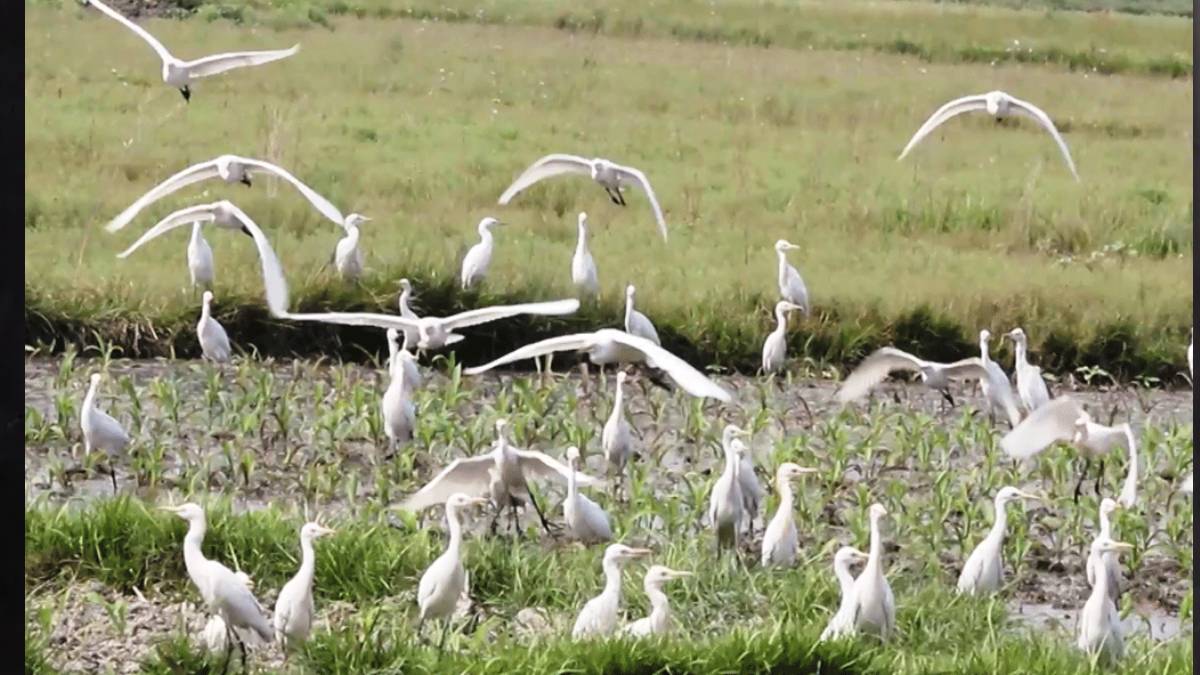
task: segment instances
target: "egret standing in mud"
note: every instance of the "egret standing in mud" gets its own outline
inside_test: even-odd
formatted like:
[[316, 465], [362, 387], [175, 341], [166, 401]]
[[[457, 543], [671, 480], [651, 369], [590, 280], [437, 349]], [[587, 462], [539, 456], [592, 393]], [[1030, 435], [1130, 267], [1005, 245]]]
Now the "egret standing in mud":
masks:
[[994, 523], [989, 533], [972, 552], [966, 561], [957, 583], [957, 591], [961, 594], [974, 595], [989, 594], [998, 591], [1003, 582], [1003, 562], [1001, 553], [1006, 530], [1007, 518], [1006, 505], [1017, 498], [1038, 499], [1035, 495], [1029, 494], [1011, 486], [1000, 489], [994, 500]]
[[80, 422], [84, 443], [85, 454], [90, 454], [93, 449], [102, 451], [107, 454], [114, 495], [118, 492], [115, 471], [116, 456], [127, 447], [131, 440], [128, 434], [116, 420], [96, 407], [96, 398], [101, 378], [100, 373], [95, 373], [90, 376], [90, 384], [82, 406]]

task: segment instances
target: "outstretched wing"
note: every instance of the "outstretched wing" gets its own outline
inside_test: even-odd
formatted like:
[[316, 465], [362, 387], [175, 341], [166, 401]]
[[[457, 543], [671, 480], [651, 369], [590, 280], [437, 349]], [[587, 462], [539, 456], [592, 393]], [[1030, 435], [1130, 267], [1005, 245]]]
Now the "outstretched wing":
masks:
[[962, 113], [979, 110], [986, 110], [986, 95], [972, 95], [953, 100], [939, 108], [918, 130], [908, 143], [896, 161], [902, 160], [909, 153], [912, 148], [936, 128], [946, 121]]
[[[569, 467], [555, 459], [541, 452], [516, 448], [510, 448], [518, 456], [523, 474], [533, 477], [559, 479], [565, 482], [569, 479], [570, 471]], [[577, 485], [588, 486], [602, 485], [605, 481], [577, 471], [576, 476]]]
[[155, 38], [147, 31], [118, 12], [104, 4], [98, 0], [87, 0], [86, 4], [90, 4], [105, 14], [121, 23], [140, 37], [150, 45], [164, 63], [171, 62], [173, 58], [164, 45]]
[[897, 370], [918, 371], [925, 362], [906, 352], [892, 347], [884, 347], [875, 351], [860, 363], [845, 380], [836, 395], [838, 402], [845, 403], [855, 400], [865, 395], [873, 388], [888, 377], [890, 373]]
[[120, 258], [126, 258], [139, 248], [151, 240], [173, 229], [200, 221], [211, 222], [214, 218], [214, 210], [215, 204], [203, 204], [175, 211], [167, 216], [144, 233], [136, 242], [116, 256]]
[[447, 331], [473, 326], [497, 320], [525, 314], [540, 315], [561, 315], [573, 313], [578, 310], [580, 304], [577, 299], [565, 299], [565, 300], [486, 307], [461, 313], [445, 318], [441, 322]]
[[487, 489], [489, 482], [489, 470], [494, 464], [494, 459], [490, 453], [468, 458], [460, 458], [453, 461], [427, 484], [418, 491], [403, 501], [400, 506], [406, 510], [420, 511], [435, 505], [444, 504], [449, 497], [460, 492], [473, 495], [483, 494]]
[[1038, 107], [1030, 103], [1010, 96], [1010, 104], [1014, 110], [1035, 121], [1048, 131], [1052, 135], [1076, 181], [1080, 180], [1076, 168], [1065, 141], [1048, 115]]
[[217, 160], [213, 159], [190, 166], [170, 177], [139, 198], [106, 225], [106, 231], [114, 232], [124, 227], [130, 222], [146, 207], [156, 201], [184, 187], [219, 175], [217, 167]]
[[463, 375], [477, 375], [502, 365], [559, 351], [580, 350], [587, 348], [594, 341], [595, 333], [581, 333], [550, 338], [527, 345], [483, 365], [464, 369]]
[[1002, 438], [1000, 444], [1005, 453], [1014, 458], [1021, 459], [1037, 454], [1056, 441], [1068, 441], [1074, 436], [1075, 422], [1083, 413], [1082, 408], [1070, 397], [1062, 396], [1038, 408], [1016, 427]]
[[644, 173], [637, 169], [631, 167], [617, 166], [616, 168], [620, 176], [622, 183], [634, 183], [645, 193], [650, 202], [654, 212], [660, 233], [665, 242], [668, 238], [667, 226], [660, 205], [650, 184]]
[[521, 174], [504, 192], [499, 199], [498, 204], [505, 205], [520, 192], [543, 179], [564, 174], [572, 174], [591, 175], [591, 162], [585, 158], [566, 154], [550, 154], [538, 160]]
[[730, 394], [706, 376], [682, 359], [647, 339], [621, 331], [609, 329], [601, 332], [603, 337], [609, 338], [628, 347], [635, 349], [645, 355], [647, 362], [664, 371], [681, 387], [693, 396], [714, 398], [727, 403], [732, 400]]
[[298, 179], [291, 173], [276, 165], [265, 161], [239, 157], [238, 161], [247, 166], [252, 166], [263, 170], [282, 178], [293, 185], [319, 211], [327, 218], [340, 226], [344, 226], [345, 218], [341, 212], [327, 199]]
[[299, 52], [299, 44], [288, 49], [278, 50], [248, 51], [219, 54], [205, 57], [184, 63], [192, 77], [205, 77], [228, 71], [236, 68], [259, 65], [289, 57]]

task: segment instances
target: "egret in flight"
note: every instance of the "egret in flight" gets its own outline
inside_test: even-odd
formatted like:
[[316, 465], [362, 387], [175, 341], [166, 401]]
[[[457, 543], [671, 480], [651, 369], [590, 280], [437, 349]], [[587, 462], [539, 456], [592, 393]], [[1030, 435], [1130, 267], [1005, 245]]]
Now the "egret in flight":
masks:
[[215, 277], [212, 249], [201, 233], [202, 225], [199, 221], [193, 224], [192, 234], [187, 249], [187, 260], [191, 282], [194, 287], [203, 287], [209, 290], [213, 286]]
[[838, 608], [819, 638], [821, 642], [832, 639], [837, 639], [854, 633], [856, 603], [854, 595], [855, 578], [850, 571], [851, 564], [867, 560], [869, 556], [857, 549], [849, 546], [843, 546], [836, 553], [834, 557], [834, 572], [840, 588], [841, 598]]
[[449, 625], [449, 620], [455, 611], [467, 582], [461, 554], [462, 536], [461, 513], [469, 506], [489, 503], [486, 498], [474, 497], [461, 493], [450, 495], [444, 504], [449, 534], [449, 541], [445, 552], [428, 567], [420, 579], [417, 596], [420, 614], [417, 630], [418, 635], [426, 620], [443, 620], [443, 630], [439, 650], [443, 647]]
[[626, 287], [626, 300], [624, 320], [625, 331], [630, 334], [648, 340], [661, 347], [661, 342], [653, 324], [646, 315], [635, 309], [635, 303], [636, 287], [631, 284]]
[[1018, 393], [1029, 415], [1037, 409], [1049, 402], [1050, 396], [1045, 383], [1042, 377], [1040, 368], [1029, 363], [1027, 359], [1028, 342], [1024, 331], [1018, 327], [1006, 334], [1016, 345], [1016, 352], [1014, 368], [1016, 375]]
[[[1077, 647], [1091, 655], [1099, 653], [1110, 662], [1120, 659], [1124, 652], [1124, 643], [1120, 618], [1115, 605], [1109, 594], [1107, 575], [1099, 574], [1092, 588], [1091, 593], [1080, 613], [1078, 620], [1078, 632]], [[1133, 549], [1132, 545], [1101, 536], [1093, 542], [1090, 554], [1099, 557], [1109, 554], [1115, 555]]]
[[778, 509], [766, 528], [762, 544], [761, 563], [763, 567], [774, 566], [791, 566], [795, 564], [798, 550], [798, 538], [794, 513], [795, 497], [791, 482], [797, 480], [806, 474], [816, 473], [817, 469], [802, 467], [790, 461], [780, 464], [776, 472], [775, 488], [780, 497]]
[[623, 566], [633, 560], [647, 556], [653, 552], [648, 549], [634, 548], [621, 544], [610, 544], [605, 551], [602, 564], [605, 577], [605, 586], [601, 593], [587, 602], [576, 619], [572, 632], [573, 639], [609, 636], [615, 632], [618, 625], [621, 595], [621, 574]]
[[669, 599], [662, 589], [667, 582], [691, 576], [691, 571], [677, 571], [661, 565], [652, 565], [644, 577], [643, 587], [651, 606], [650, 614], [627, 625], [621, 630], [622, 634], [637, 638], [666, 634], [672, 627]]
[[[1098, 575], [1107, 576], [1107, 587], [1109, 596], [1116, 603], [1120, 596], [1123, 580], [1119, 562], [1114, 554], [1108, 553], [1098, 557], [1092, 549], [1087, 559], [1085, 567], [1088, 582], [1090, 586], [1094, 586]], [[1118, 502], [1106, 497], [1101, 502], [1099, 508], [1099, 538], [1112, 539], [1112, 525], [1111, 520], [1112, 514], [1121, 506]]]
[[577, 539], [585, 543], [594, 543], [612, 540], [612, 534], [609, 516], [600, 506], [585, 495], [579, 492], [576, 472], [580, 457], [579, 449], [574, 445], [567, 449], [566, 455], [570, 472], [568, 476], [567, 495], [563, 503], [564, 519], [571, 534]]
[[847, 378], [837, 392], [836, 397], [839, 402], [847, 403], [865, 395], [894, 371], [911, 371], [919, 373], [925, 386], [941, 393], [946, 401], [954, 406], [954, 401], [948, 390], [950, 380], [967, 378], [984, 379], [988, 377], [988, 370], [978, 357], [964, 359], [948, 364], [926, 361], [901, 350], [890, 347], [882, 347], [863, 360]]
[[115, 468], [116, 456], [128, 446], [132, 439], [117, 421], [96, 406], [96, 398], [101, 378], [100, 373], [93, 373], [90, 377], [90, 384], [83, 403], [80, 418], [81, 429], [84, 441], [85, 454], [90, 454], [94, 448], [107, 454], [114, 495], [117, 491]]
[[580, 293], [593, 298], [599, 294], [599, 285], [596, 265], [587, 245], [587, 235], [588, 231], [587, 216], [586, 212], [579, 212], [578, 217], [578, 239], [576, 249], [572, 259], [571, 268], [572, 282]]
[[958, 580], [957, 589], [959, 594], [975, 595], [990, 594], [998, 591], [1003, 583], [1003, 562], [1001, 552], [1007, 524], [1006, 504], [1019, 498], [1030, 499], [1038, 499], [1038, 497], [1007, 485], [999, 491], [994, 500], [994, 523], [988, 534], [972, 552], [967, 559]]
[[862, 572], [855, 581], [853, 593], [855, 599], [854, 626], [857, 632], [874, 634], [886, 641], [895, 630], [895, 602], [893, 592], [883, 572], [883, 544], [880, 529], [880, 521], [889, 514], [881, 504], [876, 503], [869, 508], [870, 528], [870, 546], [867, 562]]
[[221, 363], [228, 362], [232, 354], [230, 342], [227, 334], [223, 327], [211, 314], [212, 292], [206, 290], [203, 295], [201, 316], [197, 325], [197, 334], [203, 357], [214, 362]]
[[313, 546], [314, 540], [323, 536], [335, 534], [335, 530], [325, 527], [317, 522], [308, 522], [300, 528], [301, 562], [298, 572], [282, 588], [276, 602], [273, 618], [275, 638], [283, 648], [286, 660], [288, 650], [307, 640], [310, 634], [314, 616], [313, 583], [315, 572], [315, 552]]
[[762, 370], [764, 374], [776, 373], [783, 368], [786, 357], [787, 342], [786, 338], [787, 320], [786, 313], [803, 307], [788, 301], [784, 300], [778, 302], [775, 307], [775, 315], [778, 326], [768, 336], [764, 342], [762, 350]]
[[343, 225], [346, 235], [336, 243], [333, 259], [335, 269], [343, 279], [350, 281], [356, 280], [361, 276], [364, 266], [363, 254], [359, 246], [360, 234], [359, 225], [371, 219], [359, 214], [348, 215]]
[[807, 288], [796, 268], [788, 263], [786, 256], [786, 251], [801, 248], [782, 239], [776, 242], [775, 247], [778, 259], [778, 285], [780, 297], [800, 309], [807, 315], [809, 311], [809, 301]]
[[494, 218], [485, 216], [477, 226], [477, 231], [480, 237], [480, 242], [471, 247], [463, 258], [461, 269], [461, 289], [468, 289], [482, 281], [485, 277], [490, 264], [494, 248], [494, 239], [490, 228], [504, 224]]

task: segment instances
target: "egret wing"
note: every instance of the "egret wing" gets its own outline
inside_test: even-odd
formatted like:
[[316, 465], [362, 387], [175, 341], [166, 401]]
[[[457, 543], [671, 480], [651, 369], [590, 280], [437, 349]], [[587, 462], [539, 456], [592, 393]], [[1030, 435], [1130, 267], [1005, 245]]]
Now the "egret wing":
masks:
[[845, 380], [836, 395], [837, 401], [844, 403], [855, 400], [865, 395], [873, 388], [889, 376], [891, 372], [898, 370], [918, 371], [926, 362], [904, 351], [890, 347], [884, 347], [875, 351], [860, 363]]
[[225, 202], [226, 205], [243, 224], [254, 240], [258, 251], [268, 307], [272, 315], [278, 317], [286, 317], [289, 302], [286, 281], [281, 266], [273, 249], [260, 227], [233, 203]]
[[[568, 480], [570, 473], [569, 467], [555, 459], [541, 452], [516, 448], [510, 448], [519, 458], [522, 471], [526, 476], [561, 479], [564, 483]], [[602, 485], [604, 481], [586, 474], [576, 471], [576, 483], [581, 486], [591, 486]]]
[[660, 205], [652, 188], [644, 173], [637, 169], [631, 167], [617, 166], [617, 170], [623, 183], [635, 183], [646, 195], [650, 202], [653, 209], [661, 236], [666, 241], [668, 237], [667, 226]]
[[170, 214], [147, 231], [132, 245], [117, 255], [118, 258], [126, 258], [139, 248], [151, 240], [173, 229], [198, 222], [210, 222], [214, 220], [214, 210], [215, 204], [203, 204], [179, 210]]
[[578, 310], [580, 304], [577, 299], [565, 299], [565, 300], [486, 307], [456, 314], [441, 320], [442, 325], [449, 331], [481, 324], [496, 320], [507, 318], [523, 314], [544, 315], [561, 315], [573, 313]]
[[917, 131], [902, 152], [897, 161], [902, 160], [912, 148], [936, 128], [949, 119], [962, 113], [979, 110], [986, 110], [986, 96], [981, 94], [968, 96], [953, 100], [939, 108]]
[[629, 334], [623, 331], [609, 330], [601, 332], [614, 341], [641, 352], [646, 358], [647, 362], [664, 371], [686, 391], [694, 396], [714, 398], [727, 403], [731, 401], [731, 395], [710, 379], [682, 359], [647, 339]]
[[1065, 141], [1048, 115], [1042, 110], [1036, 106], [1020, 99], [1009, 97], [1011, 106], [1019, 113], [1037, 122], [1051, 134], [1059, 148], [1070, 170], [1076, 181], [1080, 180], [1076, 168]]
[[413, 511], [420, 511], [432, 506], [445, 503], [448, 498], [458, 492], [475, 495], [486, 492], [489, 481], [489, 470], [494, 464], [494, 457], [490, 453], [468, 458], [460, 458], [453, 461], [426, 485], [402, 502], [401, 508]]
[[282, 178], [293, 185], [319, 211], [326, 217], [340, 226], [344, 226], [345, 218], [341, 212], [327, 199], [298, 179], [291, 173], [276, 165], [264, 161], [246, 158], [238, 158], [242, 164], [259, 168]]
[[121, 23], [140, 37], [150, 45], [164, 63], [171, 62], [173, 58], [164, 45], [155, 38], [147, 31], [115, 10], [109, 7], [98, 0], [87, 0], [86, 4], [90, 4], [105, 14]]
[[236, 52], [213, 55], [190, 61], [184, 63], [189, 69], [191, 77], [205, 77], [228, 71], [236, 68], [259, 65], [282, 59], [296, 54], [299, 50], [299, 43], [287, 49]]
[[341, 325], [358, 326], [368, 326], [386, 329], [391, 328], [402, 330], [419, 328], [418, 322], [398, 316], [374, 313], [326, 312], [324, 313], [286, 313], [283, 318], [299, 321], [314, 321]]
[[469, 375], [476, 375], [492, 369], [498, 366], [559, 351], [579, 350], [586, 349], [595, 341], [595, 333], [581, 333], [551, 338], [527, 345], [483, 365], [464, 369], [462, 374]]
[[124, 227], [136, 217], [145, 207], [167, 195], [187, 186], [219, 175], [216, 159], [190, 166], [175, 174], [150, 190], [119, 214], [105, 226], [108, 232], [114, 232]]
[[1056, 441], [1068, 441], [1073, 437], [1075, 421], [1083, 414], [1082, 408], [1070, 397], [1062, 396], [1038, 408], [1016, 427], [1002, 438], [1000, 444], [1005, 453], [1012, 457], [1020, 459], [1037, 454]]
[[570, 174], [591, 175], [591, 162], [585, 158], [566, 154], [550, 154], [538, 160], [521, 174], [504, 192], [498, 201], [499, 205], [505, 205], [520, 192], [543, 179], [564, 174]]
[[988, 377], [988, 371], [985, 365], [979, 357], [972, 357], [943, 365], [943, 371], [949, 378], [959, 378], [984, 379]]

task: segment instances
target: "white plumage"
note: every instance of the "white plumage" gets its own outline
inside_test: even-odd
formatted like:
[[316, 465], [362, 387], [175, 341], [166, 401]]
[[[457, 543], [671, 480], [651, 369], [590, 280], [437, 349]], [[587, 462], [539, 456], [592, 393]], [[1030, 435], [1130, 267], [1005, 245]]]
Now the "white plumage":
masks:
[[418, 630], [428, 620], [448, 620], [454, 613], [467, 586], [467, 577], [462, 562], [461, 546], [462, 542], [461, 511], [469, 506], [486, 504], [488, 499], [458, 493], [450, 496], [445, 502], [445, 508], [449, 537], [447, 548], [424, 572], [418, 585], [417, 600], [420, 611]]
[[481, 240], [469, 249], [462, 262], [460, 280], [462, 289], [468, 289], [482, 281], [485, 277], [490, 264], [494, 248], [494, 240], [491, 227], [503, 224], [494, 218], [485, 216], [476, 227]]
[[397, 378], [397, 370], [403, 370], [405, 388], [411, 392], [421, 387], [423, 383], [423, 377], [417, 364], [415, 356], [408, 350], [408, 334], [404, 334], [404, 345], [399, 344], [400, 331], [389, 327], [387, 334], [389, 352], [388, 367], [389, 375], [392, 379]]
[[775, 486], [780, 498], [776, 513], [767, 526], [763, 538], [761, 556], [762, 567], [775, 566], [791, 566], [795, 564], [798, 550], [798, 536], [794, 517], [795, 497], [791, 482], [809, 473], [816, 473], [816, 469], [802, 467], [792, 462], [785, 462], [779, 466], [776, 472]]
[[[1124, 652], [1124, 638], [1119, 615], [1115, 605], [1109, 594], [1107, 575], [1099, 575], [1090, 595], [1079, 615], [1077, 629], [1077, 647], [1091, 655], [1100, 653], [1103, 660], [1110, 662], [1120, 659]], [[1102, 535], [1093, 542], [1090, 550], [1092, 555], [1099, 557], [1109, 554], [1115, 555], [1133, 548], [1130, 544], [1115, 541]]]
[[364, 268], [363, 254], [359, 246], [360, 236], [359, 224], [371, 220], [358, 214], [350, 214], [343, 225], [346, 233], [336, 244], [334, 254], [334, 266], [339, 275], [345, 280], [352, 281], [360, 278]]
[[836, 395], [837, 400], [842, 403], [853, 401], [865, 395], [894, 371], [907, 371], [920, 373], [923, 383], [928, 387], [947, 395], [949, 380], [966, 378], [985, 379], [989, 373], [979, 357], [969, 358], [946, 364], [923, 360], [908, 353], [891, 347], [882, 347], [861, 362], [842, 384]]
[[192, 285], [209, 289], [214, 285], [215, 274], [212, 249], [201, 233], [202, 225], [199, 221], [193, 225], [192, 234], [187, 247], [187, 259], [190, 277]]
[[[1111, 552], [1098, 556], [1094, 550], [1090, 550], [1085, 567], [1086, 574], [1089, 586], [1095, 586], [1098, 573], [1107, 576], [1107, 588], [1109, 596], [1115, 604], [1120, 597], [1123, 578], [1117, 556]], [[1099, 506], [1099, 538], [1112, 539], [1112, 526], [1111, 519], [1112, 515], [1120, 506], [1118, 502], [1106, 497], [1101, 502]]]
[[800, 248], [784, 240], [778, 240], [775, 245], [778, 261], [778, 277], [777, 281], [780, 297], [784, 300], [798, 307], [807, 315], [810, 311], [807, 287], [796, 268], [788, 263], [786, 256], [786, 251]]
[[608, 472], [616, 478], [616, 484], [620, 485], [623, 479], [624, 470], [629, 458], [633, 452], [634, 438], [629, 424], [624, 415], [624, 397], [623, 388], [627, 376], [625, 372], [618, 372], [616, 378], [616, 391], [611, 413], [602, 430], [601, 445], [608, 468]]
[[715, 534], [718, 548], [737, 548], [741, 522], [744, 514], [744, 503], [739, 476], [742, 464], [742, 455], [746, 449], [745, 445], [739, 442], [735, 442], [734, 435], [746, 433], [732, 425], [727, 425], [723, 433], [723, 449], [725, 460], [724, 470], [715, 482], [711, 491], [708, 512], [708, 517]]
[[621, 631], [622, 634], [637, 638], [666, 634], [671, 631], [672, 625], [669, 600], [662, 588], [670, 580], [691, 576], [691, 572], [674, 570], [659, 564], [650, 567], [644, 578], [643, 588], [651, 604], [651, 611], [649, 615], [626, 625]]
[[774, 312], [777, 323], [777, 327], [765, 339], [762, 350], [762, 370], [765, 375], [777, 372], [782, 369], [786, 358], [787, 338], [786, 340], [787, 321], [786, 312], [801, 309], [801, 306], [788, 301], [784, 300], [777, 302]]
[[994, 500], [994, 523], [988, 534], [976, 547], [968, 557], [960, 574], [957, 584], [957, 590], [960, 594], [975, 595], [989, 594], [998, 591], [1003, 583], [1003, 571], [1002, 548], [1007, 523], [1006, 505], [1017, 498], [1037, 499], [1037, 497], [1013, 487], [1006, 486], [999, 491]]
[[599, 285], [596, 265], [587, 245], [587, 234], [588, 230], [586, 213], [580, 212], [578, 216], [578, 239], [576, 248], [572, 258], [571, 269], [572, 281], [580, 294], [585, 296], [594, 297], [599, 294]]
[[222, 325], [211, 315], [211, 305], [213, 297], [212, 291], [205, 291], [202, 298], [202, 313], [197, 325], [197, 336], [204, 358], [219, 363], [228, 362], [233, 354], [228, 336]]
[[834, 572], [839, 585], [841, 597], [839, 606], [835, 613], [820, 636], [819, 641], [837, 639], [853, 634], [854, 629], [856, 602], [854, 595], [854, 589], [855, 579], [850, 570], [850, 566], [853, 562], [867, 560], [869, 555], [852, 547], [844, 546], [837, 551], [834, 557]]
[[572, 630], [572, 639], [578, 639], [609, 636], [615, 632], [618, 626], [621, 594], [621, 571], [625, 564], [635, 559], [649, 555], [651, 551], [647, 549], [634, 548], [621, 544], [611, 544], [606, 548], [602, 564], [605, 577], [605, 586], [601, 593], [587, 602], [578, 615]]
[[886, 508], [876, 502], [869, 508], [870, 526], [870, 548], [866, 565], [854, 584], [853, 593], [855, 601], [854, 620], [854, 628], [856, 632], [873, 634], [886, 641], [895, 631], [895, 598], [883, 570], [883, 546], [879, 523], [887, 514]]
[[593, 543], [609, 541], [613, 538], [608, 514], [596, 502], [579, 492], [576, 476], [577, 465], [579, 461], [579, 449], [574, 445], [567, 449], [566, 455], [570, 472], [568, 476], [567, 495], [563, 503], [564, 520], [573, 537], [585, 543]]
[[980, 379], [981, 389], [988, 403], [990, 416], [1000, 411], [1010, 423], [1010, 427], [1015, 428], [1020, 422], [1020, 415], [1009, 379], [999, 364], [990, 358], [989, 349], [989, 342], [992, 334], [987, 329], [980, 331], [980, 358], [987, 371], [987, 376]]
[[96, 399], [101, 378], [100, 373], [95, 373], [90, 376], [89, 388], [83, 402], [80, 418], [80, 424], [84, 442], [85, 453], [90, 454], [94, 449], [106, 453], [109, 464], [114, 494], [117, 490], [115, 467], [116, 456], [128, 446], [131, 440], [128, 434], [117, 421], [96, 406]]
[[1016, 328], [1006, 335], [1016, 344], [1016, 351], [1014, 368], [1016, 376], [1018, 394], [1029, 415], [1037, 409], [1049, 402], [1050, 398], [1048, 390], [1042, 377], [1040, 368], [1029, 363], [1027, 359], [1028, 340], [1022, 328]]
[[636, 288], [632, 285], [627, 285], [626, 292], [626, 300], [624, 321], [625, 331], [632, 335], [643, 338], [661, 347], [661, 342], [653, 324], [644, 313], [635, 310], [635, 302]]
[[389, 441], [389, 446], [394, 449], [398, 444], [408, 443], [412, 439], [416, 423], [416, 411], [412, 396], [412, 389], [407, 382], [407, 372], [404, 366], [392, 369], [390, 382], [381, 400], [381, 411], [384, 431]]
[[334, 534], [334, 530], [325, 527], [316, 522], [308, 522], [300, 528], [301, 555], [301, 565], [295, 576], [286, 583], [280, 592], [275, 605], [273, 623], [275, 638], [286, 652], [307, 640], [311, 632], [314, 615], [313, 593], [312, 589], [315, 572], [315, 554], [313, 546], [314, 540], [322, 536]]

